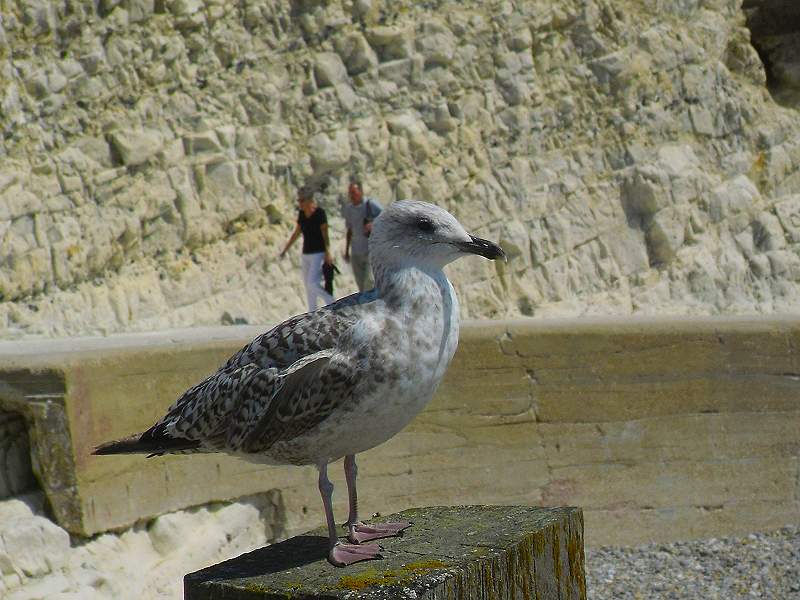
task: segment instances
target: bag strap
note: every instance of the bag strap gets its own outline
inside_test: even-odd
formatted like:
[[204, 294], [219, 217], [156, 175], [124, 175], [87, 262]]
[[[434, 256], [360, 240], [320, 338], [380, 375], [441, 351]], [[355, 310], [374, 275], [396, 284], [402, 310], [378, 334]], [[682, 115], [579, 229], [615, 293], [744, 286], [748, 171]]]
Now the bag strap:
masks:
[[371, 206], [369, 198], [366, 198], [365, 201], [366, 204], [365, 209], [365, 217], [370, 220], [373, 218], [371, 212], [372, 214]]

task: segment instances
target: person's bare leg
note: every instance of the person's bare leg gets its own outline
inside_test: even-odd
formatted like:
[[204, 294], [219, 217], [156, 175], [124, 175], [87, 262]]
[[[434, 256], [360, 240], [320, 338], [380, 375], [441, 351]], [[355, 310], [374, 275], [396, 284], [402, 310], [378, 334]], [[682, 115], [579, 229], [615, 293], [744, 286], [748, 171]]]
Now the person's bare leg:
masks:
[[361, 543], [366, 541], [400, 535], [403, 530], [411, 526], [409, 522], [398, 522], [367, 525], [358, 519], [358, 503], [356, 487], [357, 467], [355, 460], [355, 455], [347, 455], [344, 460], [344, 466], [348, 490], [349, 504], [349, 516], [346, 525], [348, 529], [348, 539], [354, 543]]
[[361, 545], [344, 543], [339, 541], [332, 507], [332, 501], [333, 485], [327, 477], [327, 464], [318, 465], [319, 473], [319, 488], [322, 499], [326, 517], [329, 539], [329, 550], [328, 561], [335, 566], [346, 566], [361, 561], [382, 558], [379, 553], [380, 547], [376, 544]]

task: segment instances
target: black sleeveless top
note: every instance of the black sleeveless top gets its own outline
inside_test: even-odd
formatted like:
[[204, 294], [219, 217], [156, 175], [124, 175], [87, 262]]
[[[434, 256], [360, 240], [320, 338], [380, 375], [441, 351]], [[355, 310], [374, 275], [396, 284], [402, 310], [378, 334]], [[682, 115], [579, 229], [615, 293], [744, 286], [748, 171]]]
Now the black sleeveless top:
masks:
[[325, 211], [321, 208], [317, 207], [310, 217], [306, 218], [304, 211], [299, 209], [297, 222], [301, 229], [303, 237], [303, 243], [302, 250], [303, 254], [308, 254], [325, 252], [325, 246], [321, 228], [322, 224], [327, 224], [327, 219]]

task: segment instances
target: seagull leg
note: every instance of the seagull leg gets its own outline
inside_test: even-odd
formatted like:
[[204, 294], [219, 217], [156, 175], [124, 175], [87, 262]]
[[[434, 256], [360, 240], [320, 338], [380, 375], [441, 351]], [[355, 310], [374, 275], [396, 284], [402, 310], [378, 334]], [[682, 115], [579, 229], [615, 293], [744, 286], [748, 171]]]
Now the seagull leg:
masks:
[[330, 545], [328, 561], [335, 566], [346, 566], [361, 561], [382, 558], [379, 553], [380, 547], [376, 544], [361, 545], [342, 543], [338, 539], [332, 506], [333, 485], [327, 477], [327, 463], [318, 464], [319, 474], [319, 488], [326, 516]]
[[354, 455], [347, 455], [344, 460], [344, 464], [349, 500], [349, 517], [346, 525], [349, 532], [348, 539], [352, 542], [356, 543], [400, 535], [403, 530], [411, 526], [409, 522], [399, 522], [367, 525], [358, 519], [358, 503], [356, 487], [357, 467]]

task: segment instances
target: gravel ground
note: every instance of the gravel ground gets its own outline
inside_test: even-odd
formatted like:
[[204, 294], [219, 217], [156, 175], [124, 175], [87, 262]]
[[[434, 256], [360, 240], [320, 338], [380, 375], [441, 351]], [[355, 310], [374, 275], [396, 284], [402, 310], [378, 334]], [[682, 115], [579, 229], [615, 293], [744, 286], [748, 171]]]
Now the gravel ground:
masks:
[[787, 600], [800, 600], [800, 526], [790, 526], [774, 532], [748, 535], [744, 537], [713, 539], [629, 547], [603, 547], [586, 551], [587, 587], [589, 600], [622, 599], [716, 599], [763, 598]]

